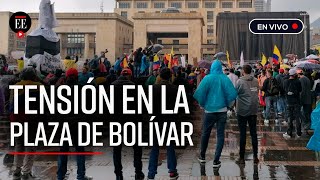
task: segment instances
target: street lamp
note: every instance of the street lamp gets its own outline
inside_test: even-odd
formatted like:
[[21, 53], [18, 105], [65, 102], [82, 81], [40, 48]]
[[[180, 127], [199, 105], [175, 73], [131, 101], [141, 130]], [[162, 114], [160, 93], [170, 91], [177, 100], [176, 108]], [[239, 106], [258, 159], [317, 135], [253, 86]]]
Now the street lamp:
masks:
[[306, 20], [307, 22], [306, 18], [309, 14], [306, 12], [301, 12], [300, 15], [301, 16], [305, 17], [304, 18], [304, 22], [303, 20], [304, 26], [304, 44], [305, 50], [304, 53], [306, 58], [307, 56], [307, 24]]

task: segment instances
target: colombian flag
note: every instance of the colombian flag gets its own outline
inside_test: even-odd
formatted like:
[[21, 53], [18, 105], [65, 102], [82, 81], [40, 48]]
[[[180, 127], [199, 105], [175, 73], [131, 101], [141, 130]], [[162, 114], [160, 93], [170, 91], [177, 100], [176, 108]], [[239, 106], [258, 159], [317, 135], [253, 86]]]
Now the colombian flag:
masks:
[[273, 64], [279, 64], [280, 63], [281, 64], [282, 63], [282, 59], [281, 54], [279, 50], [275, 44], [273, 54]]
[[160, 67], [160, 61], [158, 56], [157, 53], [154, 57], [153, 66], [153, 70], [159, 69]]

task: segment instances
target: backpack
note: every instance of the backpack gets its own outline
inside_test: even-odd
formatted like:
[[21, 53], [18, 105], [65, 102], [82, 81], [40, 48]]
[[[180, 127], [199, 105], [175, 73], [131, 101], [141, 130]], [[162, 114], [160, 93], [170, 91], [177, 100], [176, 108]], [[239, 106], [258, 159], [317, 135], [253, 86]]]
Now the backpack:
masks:
[[290, 96], [298, 96], [299, 98], [299, 93], [295, 85], [294, 86], [294, 82], [290, 82], [290, 84], [287, 90], [287, 95]]
[[275, 78], [271, 78], [269, 82], [269, 86], [268, 93], [271, 95], [279, 95], [280, 90], [279, 85], [276, 80]]

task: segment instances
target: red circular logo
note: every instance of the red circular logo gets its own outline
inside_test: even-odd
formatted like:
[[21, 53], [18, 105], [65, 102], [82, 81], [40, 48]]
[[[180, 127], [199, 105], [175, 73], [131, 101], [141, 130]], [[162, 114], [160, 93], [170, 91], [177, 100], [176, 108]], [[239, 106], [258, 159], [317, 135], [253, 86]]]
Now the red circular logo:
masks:
[[292, 25], [292, 29], [296, 30], [296, 29], [300, 28], [299, 27], [297, 23], [293, 23]]

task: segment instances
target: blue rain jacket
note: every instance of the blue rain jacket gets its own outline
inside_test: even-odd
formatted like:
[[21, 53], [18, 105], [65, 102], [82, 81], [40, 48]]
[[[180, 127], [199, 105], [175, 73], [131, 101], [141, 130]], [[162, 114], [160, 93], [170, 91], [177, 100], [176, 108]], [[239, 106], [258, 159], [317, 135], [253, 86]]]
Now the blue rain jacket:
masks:
[[232, 83], [230, 79], [223, 73], [222, 69], [222, 65], [220, 61], [219, 60], [215, 60], [212, 65], [211, 67], [210, 74], [204, 77], [204, 79], [202, 80], [194, 94], [194, 98], [197, 100], [201, 107], [203, 107], [206, 111], [211, 112], [217, 112], [221, 109], [229, 106], [231, 102], [235, 100], [237, 96], [237, 92]]
[[311, 128], [314, 129], [314, 133], [313, 135], [310, 139], [307, 145], [307, 148], [314, 151], [320, 151], [320, 104], [319, 102], [316, 108], [312, 113], [311, 117], [312, 121], [312, 124]]

